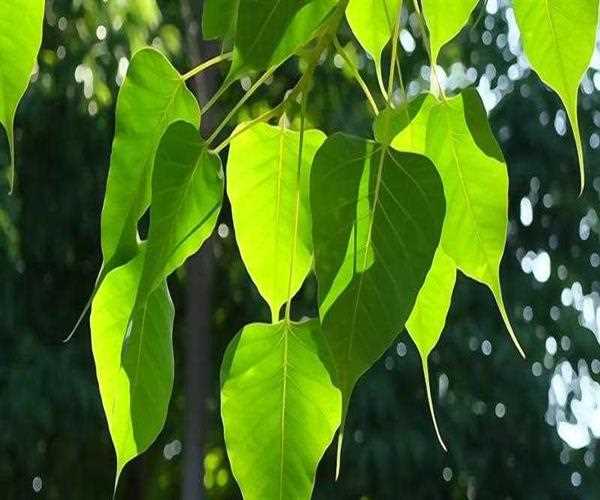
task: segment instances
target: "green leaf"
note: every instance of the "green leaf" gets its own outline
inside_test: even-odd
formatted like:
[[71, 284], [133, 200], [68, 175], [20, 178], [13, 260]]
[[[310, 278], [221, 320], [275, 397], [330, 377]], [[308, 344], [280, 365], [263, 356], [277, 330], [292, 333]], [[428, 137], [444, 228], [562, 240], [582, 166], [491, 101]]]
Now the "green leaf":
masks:
[[14, 166], [15, 162], [14, 139], [14, 118], [18, 104], [27, 89], [41, 43], [45, 0], [3, 0], [0, 4], [0, 125], [4, 127], [8, 138], [10, 158], [10, 190], [14, 188]]
[[238, 8], [240, 0], [204, 0], [203, 4], [202, 25], [203, 39], [210, 40], [228, 37], [235, 28]]
[[192, 93], [186, 88], [184, 80], [161, 53], [153, 49], [146, 48], [137, 52], [132, 58], [125, 81], [119, 93], [117, 104], [115, 133], [101, 223], [101, 240], [104, 263], [103, 274], [133, 258], [138, 252], [137, 223], [149, 206], [152, 172], [156, 150], [163, 134], [172, 122], [182, 119], [198, 127], [200, 120], [198, 104]]
[[425, 282], [418, 295], [415, 305], [407, 322], [406, 327], [421, 356], [426, 359], [438, 342], [446, 322], [456, 278], [456, 267], [452, 259], [446, 255], [441, 247], [436, 251], [432, 266], [427, 275]]
[[414, 307], [406, 324], [407, 331], [417, 347], [421, 358], [428, 402], [436, 434], [443, 449], [447, 449], [439, 431], [435, 415], [430, 385], [427, 358], [439, 340], [445, 325], [447, 316], [450, 306], [456, 279], [456, 267], [452, 259], [445, 254], [440, 246], [436, 252], [432, 266], [428, 273], [424, 284], [419, 293]]
[[350, 0], [346, 10], [346, 15], [351, 29], [360, 43], [369, 55], [373, 58], [379, 75], [381, 75], [381, 58], [383, 50], [393, 36], [395, 22], [399, 14], [402, 4], [402, 0]]
[[212, 231], [216, 222], [223, 195], [223, 182], [219, 157], [209, 153], [196, 128], [188, 123], [180, 121], [172, 124], [162, 138], [157, 152], [152, 181], [152, 201], [148, 241], [141, 244], [134, 259], [108, 273], [94, 298], [91, 319], [93, 347], [102, 399], [117, 457], [117, 480], [126, 463], [149, 447], [163, 427], [170, 397], [173, 379], [173, 357], [171, 339], [173, 313], [165, 280], [188, 257], [197, 251]]
[[579, 85], [591, 61], [595, 46], [598, 17], [598, 0], [546, 0], [542, 2], [532, 2], [528, 0], [515, 0], [513, 4], [515, 14], [520, 30], [524, 51], [532, 67], [546, 84], [558, 93], [563, 102], [574, 133], [578, 157], [582, 191], [585, 183], [585, 173], [582, 141], [578, 123], [577, 106]]
[[196, 127], [184, 121], [179, 121], [172, 124], [165, 133], [157, 150], [152, 182], [152, 204], [150, 208], [150, 223], [142, 286], [149, 291], [153, 290], [160, 282], [183, 264], [187, 258], [196, 252], [213, 231], [221, 208], [224, 188], [222, 167], [219, 156], [209, 152]]
[[423, 15], [429, 30], [429, 36], [431, 56], [431, 60], [436, 64], [441, 49], [444, 45], [455, 37], [468, 22], [471, 14], [477, 5], [478, 0], [453, 0], [449, 2], [446, 0], [422, 0], [422, 5]]
[[421, 111], [392, 143], [394, 148], [424, 153], [433, 160], [442, 177], [446, 197], [449, 201], [443, 230], [442, 245], [445, 253], [453, 259], [459, 269], [468, 276], [488, 286], [494, 295], [504, 322], [519, 352], [525, 356], [513, 331], [504, 306], [500, 284], [499, 269], [506, 241], [508, 218], [508, 180], [507, 167], [491, 131], [485, 110], [475, 89], [468, 89], [458, 96], [438, 103], [433, 96], [428, 96], [421, 106]]
[[245, 327], [233, 340], [226, 351], [221, 372], [221, 408], [225, 439], [233, 473], [239, 484], [245, 500], [286, 499], [310, 499], [312, 491], [317, 465], [332, 440], [340, 420], [341, 397], [330, 377], [329, 358], [318, 321], [312, 320], [302, 323], [252, 324]]
[[[298, 291], [310, 269], [313, 255], [309, 198], [309, 187], [310, 171], [315, 153], [325, 139], [325, 135], [317, 130], [305, 130], [299, 180], [297, 176], [300, 133], [287, 129], [282, 126], [276, 127], [265, 124], [258, 124], [232, 140], [229, 152], [227, 190], [231, 204], [236, 237], [242, 258], [253, 280], [270, 307], [274, 321], [278, 320], [280, 308], [288, 299], [288, 291], [292, 296]], [[292, 257], [295, 242], [295, 252]]]
[[336, 0], [240, 0], [232, 66], [226, 81], [232, 82], [244, 72], [264, 70], [278, 66], [311, 40], [336, 5]]
[[143, 245], [136, 257], [123, 266], [116, 268], [107, 274], [94, 297], [91, 314], [92, 346], [101, 398], [117, 457], [115, 488], [121, 472], [127, 462], [146, 450], [156, 438], [164, 424], [173, 385], [173, 351], [171, 338], [174, 310], [165, 282], [152, 292], [130, 329], [128, 328], [144, 263], [145, 253]]
[[408, 153], [399, 153], [377, 143], [340, 134], [328, 138], [315, 157], [311, 178], [311, 204], [313, 216], [313, 237], [315, 252], [315, 266], [319, 287], [319, 308], [324, 334], [333, 353], [336, 385], [342, 390], [344, 417], [351, 393], [357, 380], [385, 351], [403, 328], [431, 265], [440, 238], [445, 204], [441, 180], [431, 161], [424, 156]]

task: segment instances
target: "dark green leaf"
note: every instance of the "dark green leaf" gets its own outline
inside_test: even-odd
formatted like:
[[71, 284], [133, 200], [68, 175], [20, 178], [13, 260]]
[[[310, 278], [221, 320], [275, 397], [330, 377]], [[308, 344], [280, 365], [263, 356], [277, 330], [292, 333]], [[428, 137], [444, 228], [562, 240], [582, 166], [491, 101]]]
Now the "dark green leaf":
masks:
[[336, 133], [328, 139], [316, 155], [311, 176], [311, 202], [313, 217], [313, 239], [315, 251], [315, 267], [319, 285], [319, 306], [323, 330], [333, 354], [335, 369], [335, 382], [342, 392], [345, 413], [350, 395], [357, 380], [384, 352], [403, 328], [430, 267], [440, 238], [445, 207], [444, 195], [440, 178], [430, 160], [424, 156], [408, 153], [399, 153], [377, 143]]

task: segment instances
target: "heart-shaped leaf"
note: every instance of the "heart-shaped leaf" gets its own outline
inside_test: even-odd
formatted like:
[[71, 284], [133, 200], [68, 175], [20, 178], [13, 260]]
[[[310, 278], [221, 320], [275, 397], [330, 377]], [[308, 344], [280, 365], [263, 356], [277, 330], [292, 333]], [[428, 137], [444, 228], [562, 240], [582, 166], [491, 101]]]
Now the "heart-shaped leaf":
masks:
[[400, 133], [391, 144], [400, 151], [416, 151], [427, 155], [434, 162], [442, 177], [446, 199], [449, 200], [442, 235], [442, 246], [445, 252], [467, 276], [487, 285], [492, 291], [506, 326], [519, 352], [524, 355], [511, 326], [503, 301], [499, 273], [499, 268], [506, 241], [508, 218], [508, 180], [507, 167], [490, 128], [482, 102], [475, 90], [467, 88], [460, 96], [437, 102], [433, 96], [428, 95], [410, 125]]
[[316, 155], [311, 176], [311, 204], [313, 216], [313, 239], [315, 251], [315, 267], [319, 288], [319, 307], [323, 331], [333, 355], [335, 371], [333, 379], [342, 392], [344, 417], [352, 390], [358, 379], [385, 351], [403, 328], [431, 265], [440, 238], [445, 208], [443, 189], [440, 178], [432, 162], [423, 155], [400, 153], [378, 143], [341, 134], [336, 134], [326, 140]]
[[311, 320], [302, 323], [252, 324], [245, 327], [233, 340], [226, 351], [221, 372], [221, 409], [226, 443], [233, 473], [239, 484], [245, 500], [284, 499], [309, 499], [312, 492], [317, 465], [333, 438], [340, 421], [341, 399], [339, 390], [333, 385], [330, 375], [330, 358], [317, 320]]
[[288, 291], [292, 296], [298, 291], [311, 267], [313, 253], [309, 199], [309, 187], [310, 171], [315, 153], [325, 139], [325, 135], [317, 130], [308, 130], [304, 132], [302, 159], [298, 172], [300, 133], [281, 126], [276, 127], [265, 124], [258, 124], [237, 137], [232, 141], [229, 153], [227, 172], [227, 190], [231, 204], [236, 237], [243, 260], [253, 280], [270, 307], [274, 321], [278, 321], [280, 308], [288, 299]]
[[598, 18], [598, 0], [546, 0], [542, 2], [533, 2], [529, 0], [515, 0], [513, 4], [516, 18], [520, 29], [524, 51], [532, 67], [546, 84], [557, 92], [565, 106], [567, 114], [573, 130], [577, 149], [582, 191], [585, 184], [585, 175], [583, 147], [578, 121], [577, 107], [579, 86], [586, 71], [589, 67], [595, 46]]

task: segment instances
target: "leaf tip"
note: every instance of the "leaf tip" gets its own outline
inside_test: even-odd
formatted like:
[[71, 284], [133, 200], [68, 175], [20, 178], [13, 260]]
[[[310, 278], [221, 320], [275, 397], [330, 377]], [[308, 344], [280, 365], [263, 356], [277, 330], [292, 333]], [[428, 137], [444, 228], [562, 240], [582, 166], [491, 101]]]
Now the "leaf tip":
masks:
[[524, 359], [527, 359], [525, 352], [520, 343], [513, 329], [504, 304], [500, 287], [499, 282], [497, 285], [492, 287], [492, 291], [497, 304], [499, 309], [500, 314], [511, 339], [521, 357]]
[[429, 378], [429, 372], [426, 357], [421, 356], [422, 362], [423, 372], [426, 390], [426, 394], [431, 417], [437, 439], [444, 452], [448, 453], [448, 449], [441, 435], [437, 421], [434, 407]]
[[339, 478], [340, 474], [341, 466], [341, 453], [343, 441], [344, 433], [344, 423], [342, 423], [338, 436], [337, 445], [336, 460], [335, 481], [337, 482]]

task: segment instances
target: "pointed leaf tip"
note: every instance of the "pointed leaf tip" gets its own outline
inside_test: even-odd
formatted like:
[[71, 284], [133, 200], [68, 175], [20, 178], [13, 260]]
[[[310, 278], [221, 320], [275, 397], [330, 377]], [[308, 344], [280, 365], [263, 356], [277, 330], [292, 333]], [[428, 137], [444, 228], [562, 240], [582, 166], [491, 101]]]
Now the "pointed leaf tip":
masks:
[[427, 358], [421, 357], [422, 362], [422, 366], [424, 378], [429, 409], [437, 439], [443, 450], [447, 453], [448, 449], [441, 435], [438, 425], [434, 407], [433, 402], [430, 383], [428, 366], [427, 362]]
[[523, 359], [526, 359], [526, 355], [513, 329], [505, 307], [501, 291], [499, 284], [492, 288], [492, 292], [500, 313], [503, 321], [511, 339], [517, 350]]

